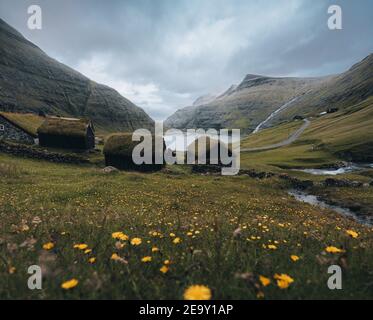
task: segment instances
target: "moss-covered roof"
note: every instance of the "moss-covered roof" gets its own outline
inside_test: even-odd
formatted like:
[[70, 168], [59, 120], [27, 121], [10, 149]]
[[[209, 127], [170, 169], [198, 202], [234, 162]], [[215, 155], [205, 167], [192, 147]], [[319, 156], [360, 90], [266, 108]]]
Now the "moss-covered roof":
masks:
[[53, 117], [47, 117], [41, 126], [39, 127], [38, 132], [40, 134], [67, 136], [83, 137], [86, 136], [88, 126], [92, 125], [89, 120], [81, 119], [65, 118]]
[[[223, 152], [222, 150], [228, 150], [228, 155], [232, 155], [232, 149], [230, 144], [228, 145], [222, 141], [218, 139], [210, 138], [209, 136], [205, 136], [205, 151], [206, 159], [209, 164], [210, 161], [217, 160], [219, 163], [221, 159], [221, 155], [226, 153], [227, 151]], [[194, 141], [194, 145], [193, 147], [193, 143], [189, 144], [187, 151], [190, 155], [193, 158], [197, 161], [199, 157], [199, 144], [204, 143], [203, 139], [204, 138], [200, 137]], [[217, 159], [213, 159], [215, 155], [217, 155]], [[212, 154], [213, 158], [210, 158]]]
[[[198, 155], [198, 148], [199, 144], [203, 143], [207, 144], [206, 145], [206, 153], [215, 148], [228, 148], [228, 147], [224, 142], [219, 140], [219, 139], [210, 138], [209, 136], [205, 136], [205, 137], [200, 137], [194, 141], [194, 147], [193, 145], [193, 141], [188, 147], [188, 152], [192, 152]], [[229, 150], [231, 150], [231, 146], [229, 146]], [[204, 139], [202, 138], [205, 138], [205, 143], [204, 140]]]
[[119, 156], [130, 157], [132, 156], [132, 152], [133, 148], [139, 143], [136, 141], [132, 141], [132, 133], [117, 133], [109, 136], [106, 141], [103, 150], [104, 154], [118, 155]]
[[[125, 132], [127, 133], [116, 133], [109, 136], [106, 141], [105, 144], [103, 152], [107, 155], [115, 155], [127, 157], [132, 157], [132, 152], [135, 146], [139, 144], [141, 142], [137, 141], [132, 141], [132, 137], [133, 133], [129, 133]], [[152, 136], [152, 143], [154, 143], [154, 136]], [[154, 148], [152, 149], [153, 153], [154, 153]], [[165, 144], [163, 140], [164, 146], [165, 149]]]
[[41, 126], [45, 119], [46, 118], [30, 113], [18, 113], [4, 112], [0, 112], [0, 116], [2, 116], [7, 120], [24, 131], [32, 136], [36, 137], [38, 128]]

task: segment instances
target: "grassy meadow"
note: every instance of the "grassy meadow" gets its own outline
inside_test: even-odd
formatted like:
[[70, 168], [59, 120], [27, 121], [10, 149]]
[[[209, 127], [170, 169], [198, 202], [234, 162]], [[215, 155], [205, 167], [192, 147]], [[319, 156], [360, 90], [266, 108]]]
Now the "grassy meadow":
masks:
[[[161, 172], [146, 174], [126, 172], [103, 173], [98, 166], [61, 165], [0, 155], [0, 211], [1, 219], [0, 244], [0, 299], [53, 299], [183, 299], [185, 290], [191, 285], [200, 284], [210, 288], [213, 299], [320, 299], [373, 298], [373, 228], [359, 224], [329, 210], [324, 210], [298, 202], [287, 194], [288, 186], [277, 178], [259, 180], [243, 176], [228, 177], [190, 174], [190, 167], [172, 166]], [[29, 290], [27, 286], [27, 268], [35, 263], [43, 269], [43, 290]], [[332, 263], [343, 267], [343, 290], [329, 290], [326, 283], [329, 276], [327, 269]]]
[[[278, 172], [285, 168], [314, 168], [335, 166], [343, 160], [350, 160], [358, 162], [373, 162], [373, 97], [367, 100], [335, 113], [325, 115], [320, 117], [310, 118], [311, 124], [297, 140], [290, 145], [276, 149], [257, 152], [245, 152], [241, 154], [241, 167], [246, 168], [253, 168]], [[244, 139], [241, 144], [241, 148], [250, 147], [258, 147], [270, 145], [286, 139], [301, 126], [302, 121], [291, 121], [272, 128], [265, 129]]]
[[[327, 209], [322, 209], [297, 201], [287, 193], [292, 186], [278, 175], [263, 179], [255, 179], [245, 175], [232, 176], [192, 174], [189, 166], [169, 166], [157, 173], [114, 172], [104, 173], [102, 152], [88, 153], [89, 165], [67, 165], [0, 155], [0, 299], [182, 299], [188, 296], [186, 289], [194, 285], [204, 285], [213, 299], [373, 299], [373, 227], [364, 225]], [[371, 215], [373, 206], [372, 187], [350, 188], [324, 187], [321, 183], [326, 177], [307, 174], [292, 169], [326, 167], [342, 163], [342, 155], [371, 154], [369, 147], [372, 143], [372, 101], [368, 100], [362, 103], [336, 113], [310, 119], [312, 123], [295, 143], [285, 147], [266, 151], [241, 153], [241, 168], [288, 174], [301, 180], [312, 180], [315, 184], [310, 191], [341, 206], [350, 207], [358, 206], [358, 212]], [[294, 121], [264, 130], [242, 141], [241, 148], [265, 146], [284, 140], [301, 126], [302, 121]], [[337, 264], [343, 268], [343, 290], [331, 290], [327, 288], [328, 266]], [[31, 290], [27, 288], [28, 267], [37, 264], [43, 269], [43, 290]], [[333, 177], [368, 183], [373, 179], [373, 168]]]

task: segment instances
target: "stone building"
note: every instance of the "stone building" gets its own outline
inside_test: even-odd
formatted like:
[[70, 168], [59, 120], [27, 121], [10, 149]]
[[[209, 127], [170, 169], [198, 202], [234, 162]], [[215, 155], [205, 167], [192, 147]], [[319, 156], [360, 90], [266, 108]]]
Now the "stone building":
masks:
[[14, 121], [14, 119], [6, 113], [0, 113], [0, 140], [4, 139], [21, 143], [30, 144], [34, 144], [37, 140], [37, 134], [28, 129], [26, 126], [22, 126], [21, 122]]
[[40, 146], [57, 148], [70, 149], [90, 150], [95, 148], [95, 130], [91, 121], [84, 119], [53, 117], [47, 117], [41, 126], [37, 129]]

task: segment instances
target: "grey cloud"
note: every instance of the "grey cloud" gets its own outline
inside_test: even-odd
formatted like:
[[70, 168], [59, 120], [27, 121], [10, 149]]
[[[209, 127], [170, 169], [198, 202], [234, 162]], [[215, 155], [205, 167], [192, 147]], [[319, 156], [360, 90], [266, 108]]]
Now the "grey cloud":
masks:
[[[192, 103], [195, 98], [205, 93], [221, 91], [233, 83], [239, 83], [246, 73], [253, 73], [283, 76], [289, 75], [314, 76], [340, 72], [373, 51], [371, 36], [373, 28], [373, 4], [370, 0], [350, 1], [325, 1], [285, 0], [281, 1], [215, 0], [148, 0], [118, 1], [74, 0], [57, 1], [0, 0], [1, 17], [52, 56], [72, 67], [84, 72], [94, 80], [113, 86], [124, 95], [143, 107], [150, 115], [157, 119], [165, 118], [178, 108]], [[343, 11], [344, 30], [331, 32], [327, 27], [327, 7], [333, 3], [341, 4]], [[27, 29], [27, 7], [31, 4], [40, 4], [43, 10], [43, 31], [32, 31]], [[90, 61], [101, 66], [98, 71]]]

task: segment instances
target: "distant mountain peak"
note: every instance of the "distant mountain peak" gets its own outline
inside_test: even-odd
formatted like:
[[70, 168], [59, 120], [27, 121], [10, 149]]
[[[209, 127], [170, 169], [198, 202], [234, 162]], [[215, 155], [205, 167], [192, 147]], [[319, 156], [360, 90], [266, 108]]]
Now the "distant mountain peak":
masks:
[[238, 86], [236, 89], [236, 90], [240, 90], [260, 85], [271, 82], [272, 81], [276, 79], [274, 78], [269, 77], [265, 76], [252, 74], [247, 74], [243, 80]]
[[260, 78], [268, 78], [267, 76], [252, 74], [247, 74], [244, 79], [243, 81], [248, 81]]
[[210, 103], [212, 101], [217, 97], [215, 94], [207, 94], [199, 97], [194, 101], [193, 106], [199, 106]]

